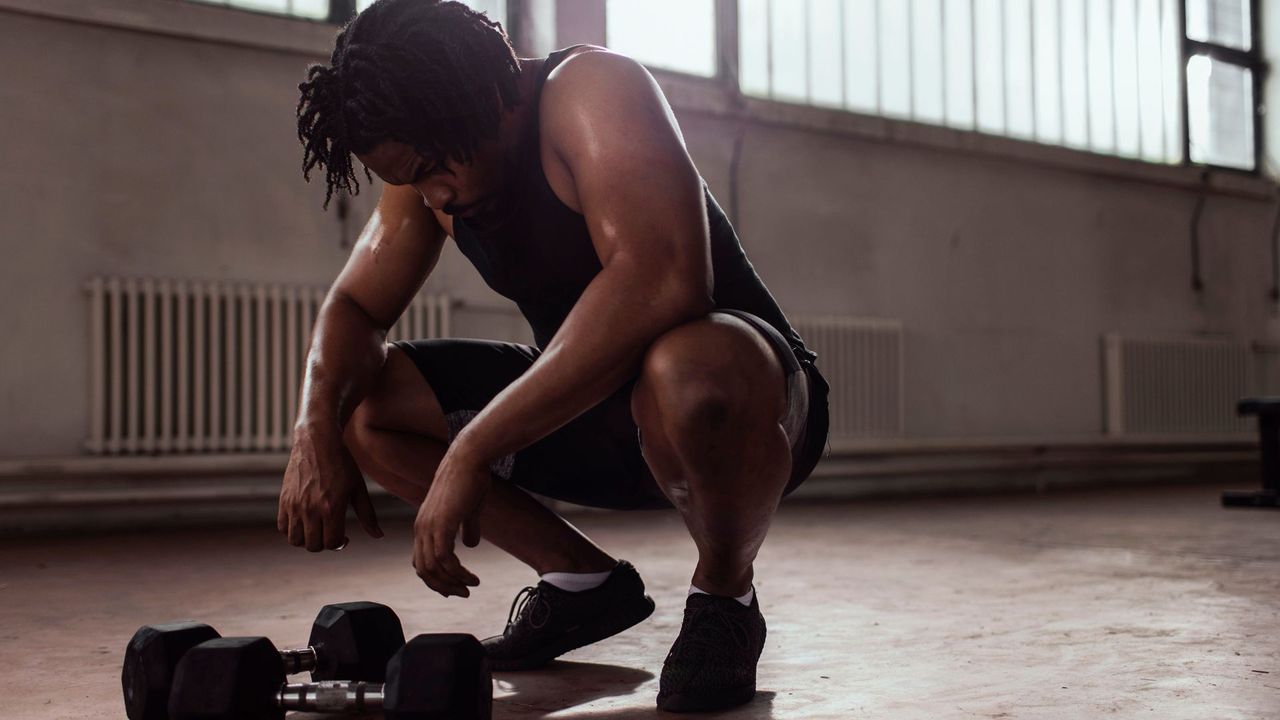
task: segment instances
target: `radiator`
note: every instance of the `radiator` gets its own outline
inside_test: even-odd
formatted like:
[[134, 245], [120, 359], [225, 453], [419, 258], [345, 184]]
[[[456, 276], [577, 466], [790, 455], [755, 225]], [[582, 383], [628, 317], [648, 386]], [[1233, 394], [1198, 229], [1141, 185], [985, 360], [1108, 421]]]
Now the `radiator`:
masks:
[[1105, 433], [1114, 436], [1157, 434], [1249, 433], [1251, 425], [1250, 419], [1238, 417], [1235, 410], [1237, 401], [1243, 397], [1276, 391], [1278, 364], [1275, 348], [1239, 341], [1186, 338], [1145, 338], [1111, 333], [1102, 337], [1105, 421]]
[[831, 386], [830, 405], [831, 421], [829, 437], [833, 441], [902, 437], [904, 430], [903, 330], [900, 321], [861, 318], [846, 316], [811, 316], [794, 318], [793, 325], [807, 346], [818, 355], [817, 365]]
[[[326, 288], [262, 284], [109, 277], [88, 282], [90, 363], [88, 453], [116, 455], [288, 451], [312, 324], [325, 295]], [[449, 334], [450, 304], [445, 296], [418, 296], [389, 334], [389, 339], [442, 337]]]

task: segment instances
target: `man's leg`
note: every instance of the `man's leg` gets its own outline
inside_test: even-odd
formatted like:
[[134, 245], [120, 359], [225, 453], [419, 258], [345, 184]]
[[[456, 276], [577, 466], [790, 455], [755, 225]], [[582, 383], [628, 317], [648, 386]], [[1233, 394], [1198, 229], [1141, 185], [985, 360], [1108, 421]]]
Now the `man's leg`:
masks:
[[750, 591], [754, 563], [791, 472], [790, 444], [781, 424], [787, 401], [783, 367], [769, 344], [754, 327], [734, 316], [716, 313], [707, 318], [680, 326], [659, 338], [648, 350], [632, 399], [633, 416], [642, 433], [644, 457], [659, 485], [682, 515], [700, 555], [692, 584], [711, 594], [738, 597]]
[[642, 433], [644, 456], [659, 486], [681, 513], [700, 554], [691, 582], [707, 594], [689, 593], [682, 627], [663, 665], [656, 705], [662, 710], [684, 712], [724, 709], [750, 701], [756, 691], [756, 667], [766, 639], [765, 621], [753, 591], [753, 564], [791, 473], [790, 443], [782, 425], [788, 401], [783, 365], [767, 339], [743, 319], [726, 313], [713, 313], [706, 318], [680, 326], [659, 338], [647, 351], [632, 399], [633, 415]]
[[[421, 373], [399, 348], [391, 347], [384, 367], [373, 390], [355, 412], [346, 429], [346, 441], [363, 473], [416, 508], [425, 498], [436, 468], [447, 449], [448, 429], [438, 400]], [[553, 572], [590, 573], [611, 570], [617, 562], [569, 523], [513, 484], [496, 478], [479, 514], [483, 537], [542, 574]]]

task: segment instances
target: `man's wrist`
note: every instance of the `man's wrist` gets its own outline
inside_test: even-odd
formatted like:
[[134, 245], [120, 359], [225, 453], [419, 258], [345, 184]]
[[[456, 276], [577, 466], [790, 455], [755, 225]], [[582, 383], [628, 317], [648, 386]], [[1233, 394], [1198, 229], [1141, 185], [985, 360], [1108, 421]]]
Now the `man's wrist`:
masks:
[[493, 454], [485, 445], [482, 434], [472, 429], [473, 425], [469, 425], [462, 429], [450, 444], [449, 453], [454, 456], [454, 460], [464, 460], [479, 465], [488, 465], [494, 460]]

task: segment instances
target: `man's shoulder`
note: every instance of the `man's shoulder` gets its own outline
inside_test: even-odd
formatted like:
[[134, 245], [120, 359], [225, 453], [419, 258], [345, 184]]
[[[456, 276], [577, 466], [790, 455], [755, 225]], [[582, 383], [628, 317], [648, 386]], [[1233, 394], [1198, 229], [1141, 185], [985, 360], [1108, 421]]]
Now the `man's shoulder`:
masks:
[[599, 46], [583, 45], [572, 48], [567, 56], [548, 73], [542, 90], [542, 107], [544, 111], [566, 105], [580, 106], [609, 101], [625, 103], [628, 96], [639, 95], [638, 100], [657, 89], [652, 77], [646, 68], [634, 59]]

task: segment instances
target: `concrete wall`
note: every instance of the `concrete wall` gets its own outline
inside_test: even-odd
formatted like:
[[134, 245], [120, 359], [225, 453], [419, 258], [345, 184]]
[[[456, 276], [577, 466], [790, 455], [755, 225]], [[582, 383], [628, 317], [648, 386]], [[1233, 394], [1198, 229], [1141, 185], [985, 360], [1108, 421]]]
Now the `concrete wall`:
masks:
[[[906, 433], [911, 437], [1087, 435], [1101, 430], [1099, 336], [1106, 331], [1259, 339], [1276, 336], [1275, 312], [1265, 298], [1270, 285], [1269, 246], [1274, 203], [1214, 194], [1207, 199], [1201, 224], [1204, 291], [1196, 294], [1191, 285], [1190, 224], [1198, 192], [941, 148], [913, 147], [758, 123], [747, 125], [742, 151], [738, 226], [748, 252], [781, 304], [788, 312], [843, 313], [902, 319], [906, 332]], [[725, 187], [732, 137], [718, 118], [686, 117], [682, 124], [701, 168], [715, 186]]]
[[[1101, 431], [1098, 335], [1113, 330], [1280, 340], [1274, 306], [1267, 299], [1274, 201], [1263, 181], [1215, 178], [1200, 226], [1205, 290], [1196, 294], [1190, 283], [1190, 220], [1198, 192], [1194, 170], [1163, 168], [863, 119], [830, 119], [831, 113], [752, 106], [745, 117], [728, 112], [714, 88], [664, 76], [693, 156], [721, 202], [728, 205], [736, 136], [742, 134], [735, 213], [748, 254], [787, 313], [842, 313], [902, 319], [907, 330], [907, 433], [913, 437], [1092, 435]], [[88, 14], [69, 0], [0, 0], [0, 61], [10, 72], [0, 88], [0, 230], [7, 251], [0, 267], [0, 335], [7, 342], [0, 354], [0, 457], [78, 454], [86, 423], [86, 317], [81, 284], [95, 274], [325, 283], [335, 275], [377, 192], [360, 195], [347, 224], [319, 210], [324, 188], [301, 182], [293, 109], [303, 68], [326, 53], [332, 28], [168, 0], [103, 0]], [[506, 303], [490, 292], [451, 246], [428, 287], [455, 294], [473, 308], [459, 318], [461, 334], [521, 339]], [[581, 35], [559, 12], [560, 45], [599, 38]]]

